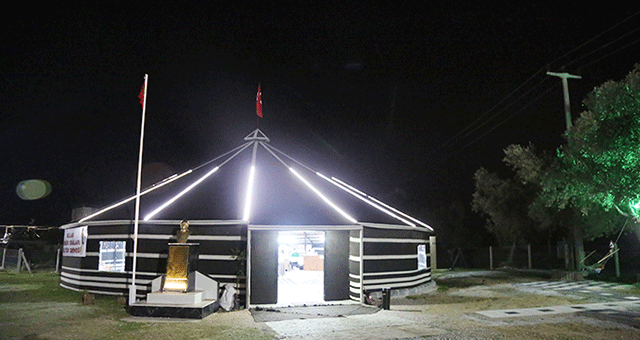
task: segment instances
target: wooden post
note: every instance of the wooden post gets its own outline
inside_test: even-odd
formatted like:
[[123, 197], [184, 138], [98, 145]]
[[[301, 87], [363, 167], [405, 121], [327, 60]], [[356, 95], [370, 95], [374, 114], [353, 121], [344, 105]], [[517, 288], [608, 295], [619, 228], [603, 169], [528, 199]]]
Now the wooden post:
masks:
[[493, 251], [493, 247], [491, 246], [489, 247], [490, 261], [490, 269], [493, 270], [494, 268], [494, 264]]
[[527, 244], [528, 258], [528, 269], [532, 269], [532, 262], [531, 245], [529, 244]]
[[17, 262], [17, 272], [20, 273], [22, 265], [22, 253], [23, 249], [21, 248], [18, 249]]
[[30, 267], [26, 258], [24, 254], [24, 252], [22, 252], [21, 255], [23, 262], [23, 266], [25, 266], [30, 274], [32, 273]]
[[61, 248], [58, 248], [56, 252], [56, 262], [55, 273], [60, 273], [60, 262]]
[[437, 262], [436, 241], [436, 236], [430, 236], [429, 238], [430, 260], [431, 270], [433, 270], [437, 269]]
[[3, 252], [2, 262], [0, 266], [0, 270], [4, 270], [5, 265], [6, 253], [7, 249], [5, 248], [4, 247]]
[[615, 253], [614, 255], [615, 265], [616, 277], [619, 278], [621, 274], [620, 273], [619, 253], [619, 252], [617, 244], [616, 242], [614, 245], [614, 249]]

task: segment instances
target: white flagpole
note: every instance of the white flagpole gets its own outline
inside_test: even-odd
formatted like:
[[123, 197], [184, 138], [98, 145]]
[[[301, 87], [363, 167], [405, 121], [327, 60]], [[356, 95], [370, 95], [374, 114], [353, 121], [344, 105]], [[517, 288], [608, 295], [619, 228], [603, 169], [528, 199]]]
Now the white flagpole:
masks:
[[145, 118], [147, 95], [147, 89], [148, 75], [145, 74], [144, 90], [143, 91], [142, 118], [140, 138], [139, 160], [138, 164], [137, 175], [135, 208], [134, 231], [134, 236], [132, 268], [132, 279], [131, 284], [129, 287], [129, 306], [136, 302], [136, 296], [137, 292], [136, 281], [137, 253], [140, 206], [141, 177], [142, 165], [143, 146], [144, 136]]

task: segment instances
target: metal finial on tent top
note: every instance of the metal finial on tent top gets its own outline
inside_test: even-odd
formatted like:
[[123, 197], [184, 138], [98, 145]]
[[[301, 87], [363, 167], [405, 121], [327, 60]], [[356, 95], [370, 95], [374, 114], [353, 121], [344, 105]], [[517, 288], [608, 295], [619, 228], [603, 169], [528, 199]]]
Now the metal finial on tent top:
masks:
[[244, 138], [245, 141], [263, 141], [270, 142], [270, 140], [260, 129], [256, 129]]

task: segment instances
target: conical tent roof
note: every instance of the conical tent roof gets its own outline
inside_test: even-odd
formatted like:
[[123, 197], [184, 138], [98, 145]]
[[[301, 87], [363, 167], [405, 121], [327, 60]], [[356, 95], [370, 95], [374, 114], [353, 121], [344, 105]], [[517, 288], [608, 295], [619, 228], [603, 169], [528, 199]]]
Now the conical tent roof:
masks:
[[[271, 145], [270, 140], [261, 130], [257, 129], [245, 137], [245, 143], [195, 168], [172, 176], [141, 191], [140, 220], [235, 220], [256, 225], [343, 225], [361, 223], [401, 224], [432, 230], [428, 225], [384, 203], [335, 177], [320, 172], [293, 158]], [[101, 219], [132, 218], [134, 197], [129, 197], [84, 218], [80, 221]]]

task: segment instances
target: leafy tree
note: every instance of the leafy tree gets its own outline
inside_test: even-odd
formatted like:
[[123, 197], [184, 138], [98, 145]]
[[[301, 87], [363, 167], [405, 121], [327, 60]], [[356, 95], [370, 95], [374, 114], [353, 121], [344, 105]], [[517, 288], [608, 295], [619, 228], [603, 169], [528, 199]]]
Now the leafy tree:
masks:
[[594, 90], [584, 102], [588, 110], [581, 114], [575, 125], [567, 133], [567, 143], [558, 149], [558, 159], [559, 165], [555, 171], [545, 178], [543, 194], [547, 201], [561, 209], [568, 206], [573, 206], [584, 214], [588, 214], [600, 208], [608, 211], [614, 208], [620, 213], [638, 215], [635, 208], [640, 200], [640, 63], [623, 81], [609, 81]]
[[[532, 145], [525, 146], [517, 145], [510, 145], [505, 150], [504, 162], [514, 170], [517, 179], [535, 188], [535, 197], [532, 201], [528, 211], [529, 217], [538, 222], [540, 229], [549, 229], [562, 235], [569, 236], [575, 232], [574, 225], [580, 228], [578, 235], [582, 238], [591, 239], [615, 232], [616, 226], [611, 221], [617, 220], [616, 215], [598, 206], [591, 203], [583, 205], [580, 210], [571, 205], [559, 205], [554, 195], [550, 194], [559, 184], [563, 185], [568, 182], [575, 180], [575, 178], [566, 178], [567, 174], [564, 165], [557, 157], [553, 157], [545, 153], [538, 155]], [[589, 211], [588, 215], [584, 211]]]
[[513, 179], [502, 179], [497, 175], [488, 171], [481, 167], [474, 175], [476, 189], [473, 195], [472, 209], [487, 217], [487, 221], [486, 228], [496, 236], [501, 243], [513, 243], [520, 239], [527, 237], [536, 226], [528, 216], [528, 208], [531, 202], [533, 192], [531, 186], [527, 186]]
[[[539, 223], [540, 228], [555, 226], [560, 231], [574, 239], [577, 264], [584, 255], [582, 240], [618, 233], [621, 224], [619, 214], [635, 217], [635, 223], [640, 219], [640, 64], [627, 77], [619, 82], [609, 81], [596, 88], [584, 101], [587, 110], [581, 114], [571, 129], [567, 133], [567, 142], [557, 149], [556, 157], [536, 154], [532, 146], [511, 145], [506, 149], [504, 161], [516, 172], [515, 180], [531, 186], [526, 192], [533, 197], [528, 206], [527, 215]], [[507, 203], [495, 198], [485, 201], [494, 203], [494, 210], [487, 210], [477, 202], [474, 193], [474, 209], [482, 210], [491, 217], [494, 230], [514, 236], [513, 224], [503, 223], [509, 219], [496, 213], [496, 207], [508, 207]], [[476, 173], [477, 192], [491, 187], [481, 182], [494, 183], [494, 195], [504, 195], [504, 199], [513, 199], [513, 193], [500, 192], [499, 188], [514, 184], [499, 183], [482, 169]], [[499, 220], [503, 229], [496, 229]], [[484, 186], [478, 188], [478, 182]]]

